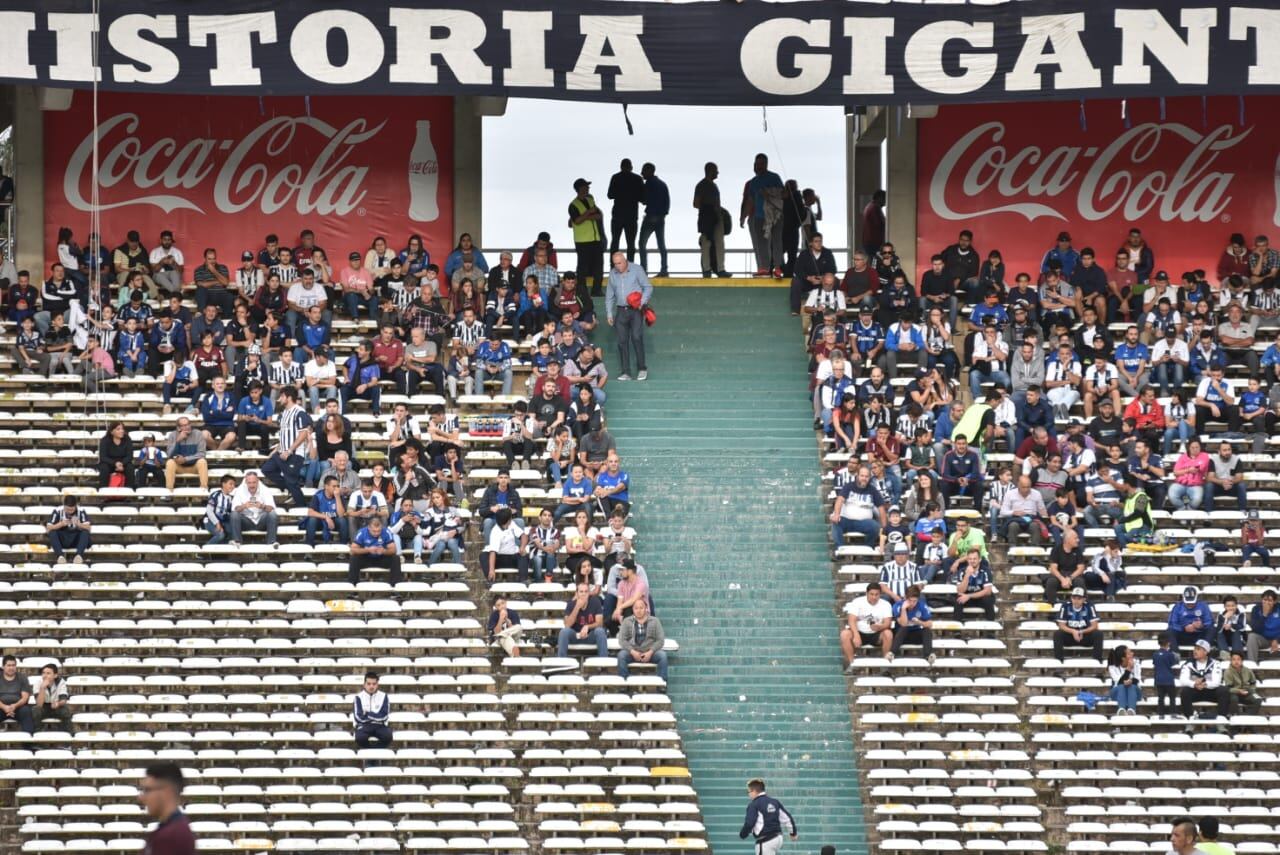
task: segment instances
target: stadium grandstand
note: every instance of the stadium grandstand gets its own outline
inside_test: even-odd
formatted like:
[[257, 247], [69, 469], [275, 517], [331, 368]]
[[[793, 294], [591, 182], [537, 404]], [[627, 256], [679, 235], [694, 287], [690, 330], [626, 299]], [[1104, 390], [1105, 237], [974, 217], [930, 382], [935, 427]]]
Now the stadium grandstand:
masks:
[[[1092, 0], [1004, 3], [627, 3], [569, 0], [553, 10], [488, 2], [302, 10], [294, 3], [64, 3], [55, 12], [0, 3], [0, 405], [0, 855], [108, 853], [788, 853], [1142, 853], [1280, 855], [1280, 521], [1280, 152], [1275, 114], [1280, 69], [1255, 43], [1280, 31], [1280, 15], [1218, 2], [1100, 11]], [[582, 174], [571, 149], [522, 246], [487, 245], [483, 233], [483, 126], [511, 96], [632, 103], [844, 106], [847, 176], [818, 175], [801, 152], [725, 159], [690, 135], [681, 156], [702, 179], [670, 186], [653, 163], [619, 150], [614, 174]], [[823, 196], [848, 222], [824, 233]], [[829, 51], [842, 25], [855, 55]]]

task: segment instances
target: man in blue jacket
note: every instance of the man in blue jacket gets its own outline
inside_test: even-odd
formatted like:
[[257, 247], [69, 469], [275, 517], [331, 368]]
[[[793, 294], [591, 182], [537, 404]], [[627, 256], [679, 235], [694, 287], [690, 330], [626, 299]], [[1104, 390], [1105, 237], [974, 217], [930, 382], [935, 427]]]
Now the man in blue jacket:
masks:
[[1168, 630], [1178, 646], [1191, 645], [1202, 639], [1212, 643], [1215, 624], [1215, 620], [1208, 604], [1200, 600], [1199, 591], [1195, 586], [1187, 586], [1182, 593], [1181, 601], [1174, 605], [1168, 618]]
[[756, 778], [749, 781], [747, 785], [748, 794], [750, 798], [743, 827], [739, 832], [740, 839], [746, 839], [750, 833], [754, 838], [756, 855], [773, 855], [781, 850], [783, 842], [782, 834], [784, 830], [794, 842], [799, 835], [794, 818], [779, 801], [767, 795], [764, 780]]

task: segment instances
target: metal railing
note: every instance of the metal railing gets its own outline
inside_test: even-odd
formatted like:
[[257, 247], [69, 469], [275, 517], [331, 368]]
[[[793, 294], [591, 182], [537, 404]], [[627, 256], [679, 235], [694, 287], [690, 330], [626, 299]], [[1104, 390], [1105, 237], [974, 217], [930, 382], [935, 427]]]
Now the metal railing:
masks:
[[[697, 248], [669, 248], [668, 253], [668, 271], [673, 277], [701, 277], [701, 250]], [[754, 276], [756, 268], [755, 256], [751, 247], [741, 248], [730, 247], [725, 250], [725, 269], [736, 277]], [[571, 244], [567, 249], [556, 245], [558, 268], [561, 272], [576, 269], [577, 258]], [[504, 247], [492, 248], [485, 247], [481, 250], [490, 265], [497, 265], [501, 251], [511, 252], [517, 264], [525, 248]], [[849, 265], [849, 250], [845, 248], [830, 248], [835, 257], [838, 271], [844, 271]], [[648, 254], [649, 263], [645, 270], [652, 275], [658, 267], [659, 254], [651, 243]], [[606, 273], [609, 263], [605, 260]], [[638, 250], [635, 258], [639, 261]]]

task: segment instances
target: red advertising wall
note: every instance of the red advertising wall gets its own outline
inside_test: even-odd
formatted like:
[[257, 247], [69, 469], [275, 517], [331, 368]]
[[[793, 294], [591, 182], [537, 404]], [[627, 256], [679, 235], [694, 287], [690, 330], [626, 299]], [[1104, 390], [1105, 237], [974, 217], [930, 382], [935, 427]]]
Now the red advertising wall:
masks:
[[1243, 123], [1239, 98], [1168, 98], [1162, 120], [1157, 99], [1129, 102], [1127, 128], [1119, 101], [1086, 102], [1087, 129], [1081, 126], [1079, 104], [1042, 102], [940, 107], [937, 117], [920, 122], [918, 169], [918, 260], [924, 270], [931, 255], [954, 242], [959, 231], [969, 227], [983, 259], [991, 249], [1001, 250], [1011, 275], [1022, 270], [1034, 274], [1060, 231], [1069, 231], [1077, 249], [1092, 245], [1101, 264], [1109, 268], [1131, 225], [1141, 228], [1154, 253], [1157, 268], [1167, 270], [1175, 283], [1183, 271], [1202, 268], [1212, 274], [1232, 232], [1242, 232], [1250, 243], [1257, 233], [1280, 239], [1280, 140], [1274, 119], [1280, 98], [1244, 98]]
[[[244, 249], [259, 250], [267, 233], [276, 232], [285, 246], [296, 245], [299, 231], [309, 227], [335, 267], [345, 265], [349, 251], [367, 249], [373, 236], [385, 234], [393, 248], [402, 248], [409, 234], [420, 233], [433, 257], [441, 262], [456, 242], [453, 220], [453, 149], [452, 102], [449, 98], [343, 97], [217, 97], [102, 93], [98, 109], [100, 231], [105, 246], [117, 247], [129, 229], [138, 229], [146, 247], [156, 246], [161, 229], [171, 228], [191, 270], [205, 247], [217, 248], [220, 260], [234, 267]], [[89, 93], [76, 91], [71, 110], [45, 113], [45, 219], [51, 260], [59, 226], [69, 226], [82, 247], [88, 239], [92, 198], [93, 122]]]

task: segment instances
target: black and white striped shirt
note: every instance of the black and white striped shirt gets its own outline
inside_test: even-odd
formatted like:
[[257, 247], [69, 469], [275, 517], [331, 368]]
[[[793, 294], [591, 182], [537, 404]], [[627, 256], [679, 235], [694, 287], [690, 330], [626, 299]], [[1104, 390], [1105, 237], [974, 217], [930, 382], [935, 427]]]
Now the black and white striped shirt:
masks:
[[207, 502], [205, 520], [212, 525], [225, 525], [230, 515], [232, 508], [232, 494], [226, 493], [219, 489], [212, 492]]
[[291, 362], [287, 365], [281, 360], [272, 365], [270, 373], [270, 384], [274, 387], [297, 386], [298, 381], [304, 380], [304, 367], [300, 364]]
[[485, 326], [482, 322], [477, 321], [469, 326], [465, 322], [457, 324], [455, 328], [457, 336], [463, 344], [469, 346], [478, 345], [481, 341], [485, 340], [487, 330]]
[[920, 579], [916, 563], [909, 560], [904, 564], [900, 564], [896, 561], [890, 560], [882, 565], [879, 580], [882, 585], [887, 587], [898, 598], [904, 597], [908, 588], [913, 585], [918, 583]]
[[252, 300], [263, 283], [263, 272], [256, 267], [247, 270], [242, 267], [236, 270], [236, 284], [242, 296], [248, 300]]
[[64, 507], [60, 506], [53, 510], [48, 521], [49, 525], [57, 524], [66, 520], [72, 520], [76, 526], [82, 526], [89, 523], [88, 517], [85, 511], [79, 508], [70, 515], [66, 514]]
[[303, 408], [295, 403], [281, 413], [279, 423], [279, 440], [278, 445], [281, 456], [285, 455], [298, 439], [298, 435], [311, 428], [311, 419]]
[[1280, 289], [1268, 288], [1267, 289], [1259, 288], [1253, 292], [1252, 308], [1267, 311], [1273, 311], [1280, 310]]
[[286, 286], [299, 279], [299, 271], [297, 266], [292, 263], [288, 265], [275, 264], [270, 268], [270, 272], [278, 277], [282, 285]]

